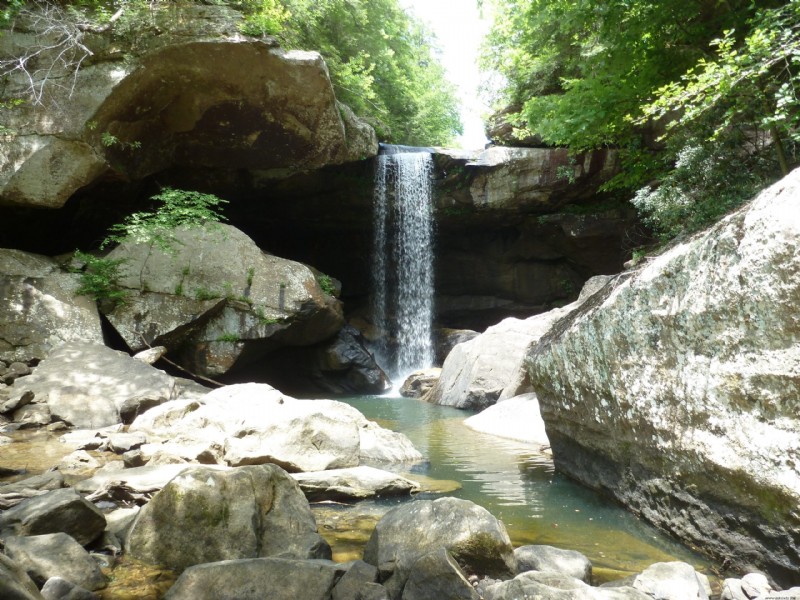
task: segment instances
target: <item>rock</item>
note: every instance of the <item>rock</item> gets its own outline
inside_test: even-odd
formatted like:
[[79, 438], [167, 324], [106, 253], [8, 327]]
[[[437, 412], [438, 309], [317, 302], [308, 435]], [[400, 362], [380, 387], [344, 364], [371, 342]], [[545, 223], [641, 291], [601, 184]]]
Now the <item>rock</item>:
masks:
[[[522, 320], [513, 318], [506, 319], [472, 340], [456, 345], [445, 360], [439, 380], [424, 400], [437, 404], [469, 409], [483, 409], [500, 400], [531, 391], [525, 364], [528, 352], [553, 326], [559, 319], [577, 309], [592, 294], [588, 293], [577, 301], [567, 306]], [[609, 278], [599, 277], [587, 283], [587, 290], [597, 291], [598, 284], [607, 282]]]
[[[239, 384], [218, 389], [206, 395], [197, 405], [178, 403], [162, 408], [152, 416], [145, 415], [131, 425], [130, 431], [144, 431], [152, 441], [160, 438], [190, 449], [195, 456], [206, 452], [213, 457], [216, 448], [222, 449], [220, 461], [235, 466], [251, 464], [275, 463], [290, 471], [316, 471], [357, 466], [361, 462], [404, 462], [420, 460], [421, 456], [404, 435], [386, 430], [369, 421], [357, 410], [343, 403], [329, 400], [296, 400], [265, 384]], [[174, 455], [180, 448], [170, 450]], [[146, 445], [147, 452], [154, 449]]]
[[4, 414], [12, 412], [29, 404], [33, 401], [35, 395], [31, 392], [16, 395], [13, 399], [11, 398], [6, 399], [0, 406], [0, 413]]
[[755, 598], [773, 591], [771, 586], [766, 576], [760, 573], [748, 573], [741, 579], [741, 588], [744, 594], [750, 598]]
[[251, 364], [261, 359], [270, 351], [283, 346], [307, 346], [326, 340], [336, 333], [344, 323], [341, 303], [322, 290], [313, 271], [306, 265], [263, 253], [250, 237], [232, 226], [216, 223], [177, 231], [172, 251], [154, 249], [145, 244], [123, 243], [109, 254], [109, 259], [126, 259], [124, 275], [118, 284], [129, 291], [129, 298], [106, 316], [133, 352], [157, 344], [166, 347], [173, 360], [193, 373], [209, 377], [222, 375], [238, 364], [243, 355]]
[[131, 421], [139, 414], [149, 408], [171, 399], [175, 392], [175, 383], [172, 377], [123, 353], [92, 342], [69, 342], [57, 347], [37, 368], [33, 374], [16, 382], [12, 389], [18, 395], [33, 391], [36, 403], [46, 403], [53, 419], [61, 419], [77, 427], [96, 428]]
[[5, 555], [0, 552], [0, 598], [7, 600], [42, 600], [43, 596], [39, 592], [36, 586], [24, 570]]
[[266, 598], [273, 600], [329, 600], [338, 575], [338, 567], [324, 561], [304, 560], [292, 560], [281, 558], [255, 558], [246, 560], [232, 560], [194, 566], [185, 570], [165, 596], [163, 600], [259, 600]]
[[517, 576], [512, 580], [493, 584], [484, 588], [484, 600], [516, 600], [522, 598], [535, 598], [539, 600], [651, 600], [653, 598], [631, 587], [625, 586], [610, 588], [594, 588], [579, 580], [563, 573], [549, 572], [527, 571]]
[[4, 369], [4, 372], [0, 378], [0, 382], [10, 386], [17, 378], [31, 374], [32, 370], [27, 364], [19, 362], [13, 362]]
[[582, 554], [576, 551], [561, 549], [545, 545], [527, 545], [516, 548], [514, 552], [518, 567], [518, 573], [530, 571], [556, 572], [582, 581], [587, 584], [591, 584], [592, 568], [591, 562]]
[[139, 360], [147, 364], [152, 365], [163, 357], [167, 352], [167, 348], [163, 346], [155, 346], [157, 347], [148, 348], [137, 353], [133, 357], [134, 359]]
[[24, 479], [16, 482], [0, 485], [0, 510], [4, 510], [18, 504], [27, 498], [41, 495], [49, 491], [64, 487], [64, 475], [57, 471], [51, 471], [43, 474]]
[[364, 337], [357, 329], [346, 324], [337, 334], [336, 338], [316, 349], [316, 363], [311, 375], [312, 380], [324, 391], [337, 394], [381, 394], [391, 387], [388, 376], [377, 364], [365, 345]]
[[438, 598], [452, 600], [479, 600], [479, 596], [465, 577], [459, 566], [444, 547], [423, 555], [413, 564], [410, 576], [403, 589], [402, 600], [427, 600], [433, 598]]
[[79, 284], [78, 275], [63, 273], [56, 262], [49, 258], [16, 250], [0, 249], [0, 286], [3, 290], [4, 301], [0, 306], [0, 358], [13, 366], [0, 377], [0, 381], [9, 383], [30, 369], [22, 363], [46, 358], [52, 350], [63, 342], [80, 340], [102, 343], [103, 339], [98, 312], [94, 301], [86, 297], [76, 295]]
[[82, 545], [87, 545], [101, 535], [106, 523], [104, 516], [94, 505], [84, 499], [73, 488], [64, 488], [51, 491], [24, 501], [0, 514], [0, 534], [31, 536], [62, 532], [69, 535]]
[[357, 500], [375, 496], [382, 497], [408, 495], [419, 489], [419, 484], [400, 476], [382, 470], [367, 466], [359, 466], [345, 469], [335, 469], [317, 472], [297, 473], [291, 475], [297, 482], [309, 501], [332, 500]]
[[100, 596], [68, 581], [59, 577], [52, 577], [46, 581], [41, 591], [43, 597], [47, 600], [100, 600]]
[[635, 577], [632, 587], [658, 600], [707, 600], [712, 592], [707, 575], [696, 572], [692, 566], [678, 561], [666, 563], [657, 563], [649, 567]]
[[720, 600], [752, 600], [750, 599], [756, 596], [749, 597], [742, 591], [741, 580], [732, 578], [726, 578], [723, 582], [720, 596]]
[[[152, 493], [160, 490], [176, 477], [184, 471], [195, 466], [187, 463], [182, 464], [148, 465], [111, 472], [97, 472], [91, 477], [80, 481], [75, 484], [75, 489], [82, 493], [93, 494], [102, 489], [106, 488], [123, 487], [130, 491], [140, 493]], [[228, 467], [216, 465], [207, 467], [223, 471], [230, 469]]]
[[539, 600], [596, 600], [600, 597], [597, 591], [581, 581], [561, 573], [528, 571], [517, 576], [511, 580], [498, 583], [485, 589], [484, 596], [486, 600], [514, 600], [520, 598], [535, 598]]
[[378, 572], [377, 568], [361, 560], [357, 560], [347, 571], [337, 583], [332, 592], [332, 600], [357, 600], [363, 597], [362, 592], [367, 585], [373, 585], [377, 584]]
[[5, 538], [5, 551], [8, 556], [24, 569], [38, 585], [42, 585], [52, 577], [60, 577], [89, 590], [96, 590], [105, 586], [106, 581], [97, 564], [85, 549], [65, 532], [27, 537], [10, 536]]
[[487, 575], [494, 577], [510, 577], [516, 570], [516, 564], [508, 535], [503, 525], [483, 508], [468, 501], [452, 498], [441, 498], [435, 501], [417, 500], [394, 508], [381, 518], [371, 536], [364, 551], [364, 560], [378, 568], [391, 597], [399, 597], [417, 559], [422, 555], [442, 547], [446, 548], [467, 574]]
[[127, 433], [115, 433], [109, 435], [109, 448], [113, 453], [122, 454], [138, 448], [146, 442], [146, 437], [144, 434], [136, 432], [131, 432]]
[[191, 566], [215, 561], [272, 556], [291, 558], [330, 558], [330, 547], [317, 533], [316, 524], [306, 500], [296, 483], [281, 469], [273, 465], [258, 465], [223, 471], [202, 467], [187, 469], [167, 484], [137, 515], [127, 542], [129, 554], [142, 561], [171, 568], [179, 572]]
[[433, 387], [440, 377], [442, 368], [430, 368], [411, 373], [405, 380], [400, 389], [400, 394], [405, 397], [419, 398], [425, 396]]
[[443, 364], [449, 354], [456, 345], [473, 339], [479, 335], [477, 331], [461, 329], [438, 328], [434, 330], [434, 338], [435, 356], [436, 364]]
[[29, 404], [21, 407], [13, 412], [12, 417], [14, 423], [19, 425], [23, 428], [43, 427], [51, 422], [52, 415], [49, 406], [41, 404]]
[[96, 470], [101, 467], [101, 463], [95, 458], [87, 452], [83, 450], [78, 450], [62, 458], [58, 465], [58, 469], [62, 472], [73, 474]]
[[[29, 101], [3, 118], [6, 126], [17, 133], [5, 143], [0, 158], [0, 200], [6, 204], [55, 208], [63, 205], [74, 193], [105, 176], [141, 179], [172, 167], [208, 171], [219, 169], [241, 170], [264, 178], [285, 176], [286, 172], [357, 160], [377, 154], [377, 143], [373, 130], [336, 101], [325, 63], [317, 52], [282, 51], [272, 39], [249, 39], [239, 32], [242, 14], [226, 6], [187, 6], [180, 11], [154, 10], [148, 18], [151, 26], [137, 28], [135, 41], [115, 34], [114, 29], [91, 36], [92, 64], [85, 63], [74, 73], [47, 53], [37, 58], [47, 65], [53, 62], [52, 78], [76, 77], [76, 86], [49, 86], [43, 106]], [[4, 37], [4, 56], [20, 56], [30, 49], [32, 34], [41, 33], [41, 27], [30, 20]], [[11, 97], [27, 97], [28, 82], [21, 73], [10, 77], [6, 93]], [[120, 143], [104, 146], [103, 133], [114, 135]], [[49, 118], [53, 106], [62, 107], [60, 120]]]
[[530, 379], [539, 399], [557, 470], [608, 494], [654, 524], [742, 570], [762, 569], [783, 585], [799, 580], [800, 566], [794, 553], [800, 516], [793, 508], [800, 503], [800, 468], [790, 456], [798, 451], [798, 415], [792, 400], [800, 396], [800, 339], [794, 307], [800, 299], [800, 254], [800, 171], [796, 171], [705, 232], [675, 246], [602, 291], [560, 324], [529, 353]]
[[549, 442], [539, 408], [538, 400], [535, 394], [529, 393], [502, 400], [465, 420], [463, 424], [476, 431], [500, 437], [524, 442], [537, 445], [541, 447], [549, 447]]
[[395, 463], [413, 463], [421, 461], [424, 457], [404, 434], [385, 429], [374, 422], [368, 420], [356, 410], [352, 414], [358, 425], [360, 442], [359, 459], [362, 463], [376, 464]]

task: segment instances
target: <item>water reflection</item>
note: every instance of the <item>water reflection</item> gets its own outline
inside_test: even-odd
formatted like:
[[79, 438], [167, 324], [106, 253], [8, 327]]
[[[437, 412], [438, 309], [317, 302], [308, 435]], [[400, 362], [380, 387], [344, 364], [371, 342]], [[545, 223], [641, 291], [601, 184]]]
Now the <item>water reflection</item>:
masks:
[[[471, 413], [446, 407], [434, 406], [417, 400], [385, 397], [360, 397], [346, 400], [370, 418], [379, 420], [384, 426], [405, 433], [429, 461], [413, 469], [427, 477], [459, 481], [463, 488], [450, 494], [480, 504], [504, 522], [515, 546], [527, 544], [548, 544], [580, 551], [591, 559], [602, 580], [642, 570], [656, 561], [685, 560], [700, 570], [708, 570], [708, 564], [702, 557], [658, 532], [608, 500], [555, 472], [551, 457], [536, 450], [533, 446], [476, 432], [466, 427], [463, 422]], [[388, 511], [388, 506], [375, 503], [368, 509], [373, 511], [382, 506]], [[421, 494], [417, 497], [436, 497], [429, 494]]]

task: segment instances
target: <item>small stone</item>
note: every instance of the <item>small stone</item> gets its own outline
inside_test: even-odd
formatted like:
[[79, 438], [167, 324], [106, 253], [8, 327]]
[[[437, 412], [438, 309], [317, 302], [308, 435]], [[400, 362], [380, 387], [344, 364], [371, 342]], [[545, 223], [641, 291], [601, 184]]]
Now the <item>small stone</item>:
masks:
[[143, 455], [142, 451], [138, 449], [126, 452], [122, 454], [123, 463], [126, 468], [133, 468], [143, 466], [146, 462]]
[[578, 579], [586, 583], [590, 583], [592, 572], [591, 562], [582, 554], [576, 551], [561, 549], [545, 545], [527, 545], [515, 549], [514, 554], [517, 560], [519, 574], [528, 571], [544, 571], [561, 573]]
[[29, 404], [20, 408], [13, 412], [13, 421], [22, 428], [29, 428], [45, 426], [49, 424], [51, 420], [51, 414], [47, 405], [43, 404]]
[[48, 424], [46, 428], [49, 431], [54, 432], [66, 430], [68, 427], [66, 423], [62, 421], [58, 421]]
[[100, 596], [68, 581], [60, 577], [52, 577], [46, 581], [40, 592], [45, 600], [100, 600]]
[[152, 365], [164, 356], [167, 352], [167, 348], [163, 346], [156, 346], [137, 353], [132, 357], [135, 359], [141, 361], [147, 364]]
[[760, 573], [748, 573], [741, 579], [741, 586], [742, 592], [746, 595], [748, 599], [753, 599], [772, 591], [772, 589], [766, 576]]
[[60, 577], [88, 589], [95, 590], [105, 586], [105, 579], [96, 563], [78, 542], [64, 532], [27, 537], [11, 536], [5, 538], [5, 552], [13, 560], [23, 567], [37, 584], [42, 585], [52, 577]]

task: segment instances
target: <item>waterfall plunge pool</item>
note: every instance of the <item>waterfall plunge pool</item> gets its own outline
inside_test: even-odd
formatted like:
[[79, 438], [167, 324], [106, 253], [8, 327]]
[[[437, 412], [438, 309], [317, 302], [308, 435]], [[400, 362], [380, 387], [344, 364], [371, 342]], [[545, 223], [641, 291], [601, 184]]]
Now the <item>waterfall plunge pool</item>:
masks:
[[[529, 445], [475, 432], [462, 423], [472, 412], [430, 404], [414, 399], [385, 396], [362, 396], [341, 399], [383, 426], [406, 434], [427, 460], [404, 474], [413, 480], [442, 480], [445, 493], [421, 492], [414, 497], [428, 500], [448, 494], [480, 504], [504, 523], [515, 547], [528, 544], [545, 544], [581, 552], [592, 561], [596, 583], [620, 578], [641, 571], [655, 562], [682, 560], [712, 577], [712, 565], [703, 557], [651, 527], [609, 500], [555, 472], [551, 458]], [[395, 499], [365, 501], [352, 505], [313, 504], [320, 532], [332, 546], [335, 560], [343, 561], [359, 558], [377, 520], [397, 503], [415, 500]], [[454, 491], [446, 482], [459, 482], [460, 488]]]

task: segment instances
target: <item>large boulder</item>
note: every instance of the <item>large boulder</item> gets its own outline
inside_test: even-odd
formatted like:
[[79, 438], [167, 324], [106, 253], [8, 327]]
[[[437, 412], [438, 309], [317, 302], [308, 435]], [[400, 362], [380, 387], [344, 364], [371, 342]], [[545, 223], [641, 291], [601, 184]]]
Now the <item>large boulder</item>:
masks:
[[[4, 33], [0, 53], [3, 59], [37, 53], [38, 67], [47, 71], [49, 83], [33, 89], [21, 69], [7, 77], [6, 97], [29, 99], [33, 90], [40, 99], [2, 110], [2, 121], [9, 131], [0, 153], [0, 203], [53, 208], [61, 206], [77, 191], [108, 175], [142, 178], [170, 167], [248, 169], [259, 172], [261, 177], [285, 176], [286, 170], [307, 169], [361, 159], [378, 152], [374, 131], [337, 103], [326, 66], [318, 53], [280, 50], [272, 38], [256, 39], [245, 37], [237, 30], [243, 15], [224, 5], [185, 5], [176, 10], [155, 7], [133, 35], [118, 35], [125, 19], [98, 29], [77, 27], [67, 14], [58, 16], [74, 37], [60, 40], [35, 9], [18, 17], [15, 30]], [[74, 41], [74, 55], [63, 47]]]
[[28, 362], [45, 358], [57, 346], [64, 342], [80, 340], [102, 343], [103, 339], [98, 311], [94, 301], [77, 293], [80, 283], [77, 275], [63, 272], [55, 260], [42, 256], [9, 249], [0, 249], [0, 287], [2, 299], [0, 303], [0, 360], [12, 363], [16, 361]]
[[513, 318], [506, 319], [497, 325], [489, 328], [479, 336], [455, 346], [445, 360], [440, 377], [432, 389], [423, 399], [432, 403], [466, 409], [484, 409], [501, 399], [509, 398], [532, 391], [528, 379], [525, 361], [529, 350], [558, 320], [576, 309], [608, 279], [600, 276], [589, 281], [577, 301], [567, 306], [534, 316], [524, 320]]
[[258, 465], [223, 471], [201, 467], [184, 470], [164, 487], [138, 514], [128, 537], [127, 546], [130, 555], [145, 562], [165, 566], [180, 572], [193, 565], [218, 561], [274, 556], [289, 558], [330, 558], [330, 547], [317, 533], [316, 523], [302, 491], [287, 473], [275, 465]]
[[419, 500], [402, 505], [388, 512], [378, 523], [370, 538], [364, 551], [364, 561], [378, 567], [385, 585], [393, 598], [399, 598], [417, 560], [426, 554], [444, 547], [468, 575], [499, 577], [511, 577], [516, 571], [516, 564], [510, 540], [503, 524], [483, 508], [466, 500], [447, 497], [436, 500]]
[[232, 226], [216, 223], [176, 231], [171, 249], [165, 250], [147, 244], [125, 242], [110, 252], [109, 259], [125, 261], [118, 284], [128, 292], [128, 298], [106, 316], [134, 352], [156, 345], [165, 346], [172, 357], [192, 372], [207, 376], [217, 376], [226, 373], [244, 356], [253, 363], [271, 350], [287, 345], [312, 345], [334, 336], [344, 323], [341, 303], [322, 289], [314, 272], [307, 266], [262, 252], [250, 237]]
[[209, 393], [199, 401], [183, 401], [157, 408], [154, 418], [148, 412], [131, 424], [130, 431], [144, 431], [151, 442], [164, 441], [168, 447], [176, 445], [192, 449], [195, 454], [219, 455], [219, 461], [233, 466], [269, 463], [277, 464], [290, 471], [318, 471], [358, 466], [362, 462], [407, 462], [421, 460], [422, 456], [404, 435], [384, 429], [364, 417], [360, 412], [346, 404], [330, 400], [298, 400], [285, 395], [266, 384], [240, 384], [224, 387]]
[[62, 420], [77, 427], [96, 428], [133, 421], [135, 417], [149, 408], [170, 400], [177, 394], [175, 379], [167, 374], [131, 357], [125, 353], [113, 350], [95, 342], [67, 342], [58, 347], [37, 367], [32, 375], [16, 380], [11, 389], [12, 399], [33, 392], [33, 403], [47, 406], [52, 420]]
[[556, 326], [529, 354], [530, 377], [541, 406], [557, 469], [591, 486], [605, 491], [652, 523], [738, 567], [759, 566], [779, 581], [800, 582], [800, 516], [794, 508], [800, 503], [800, 466], [794, 458], [800, 451], [797, 399], [800, 395], [800, 327], [796, 308], [800, 300], [800, 176], [799, 169], [708, 230], [676, 245], [635, 272], [621, 277]]
[[235, 560], [198, 565], [185, 570], [165, 596], [165, 600], [260, 600], [267, 597], [273, 600], [329, 600], [340, 571], [334, 564], [325, 561], [295, 560], [280, 558], [256, 558], [247, 560]]

